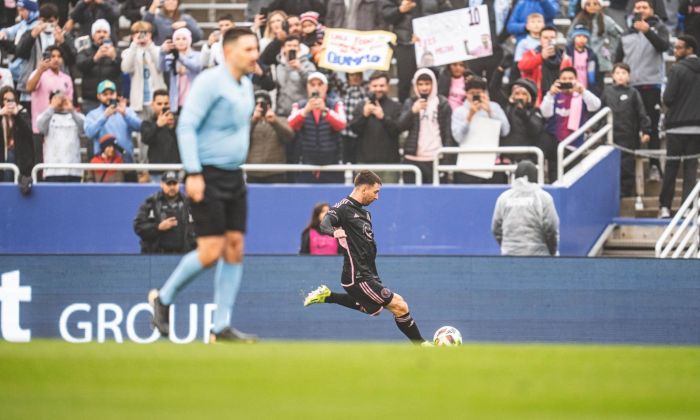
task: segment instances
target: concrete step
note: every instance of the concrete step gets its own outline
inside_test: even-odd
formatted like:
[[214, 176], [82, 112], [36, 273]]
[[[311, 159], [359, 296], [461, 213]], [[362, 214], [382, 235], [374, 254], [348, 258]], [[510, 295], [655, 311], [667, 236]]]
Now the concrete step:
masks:
[[629, 250], [611, 249], [613, 250], [604, 249], [600, 257], [621, 258], [655, 258], [654, 250]]

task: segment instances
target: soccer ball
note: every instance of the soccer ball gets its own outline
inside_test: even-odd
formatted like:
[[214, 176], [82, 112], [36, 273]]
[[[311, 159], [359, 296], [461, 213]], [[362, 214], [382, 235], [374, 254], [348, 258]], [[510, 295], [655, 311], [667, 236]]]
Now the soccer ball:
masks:
[[436, 346], [460, 346], [462, 343], [462, 338], [461, 334], [458, 329], [450, 326], [443, 326], [436, 331], [434, 335], [433, 342]]

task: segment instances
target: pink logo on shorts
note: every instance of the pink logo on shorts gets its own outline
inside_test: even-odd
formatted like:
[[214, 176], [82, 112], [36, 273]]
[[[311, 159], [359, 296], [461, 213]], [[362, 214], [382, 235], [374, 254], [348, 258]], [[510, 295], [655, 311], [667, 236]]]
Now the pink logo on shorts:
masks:
[[387, 288], [383, 288], [380, 293], [383, 298], [389, 298], [391, 295], [391, 291]]

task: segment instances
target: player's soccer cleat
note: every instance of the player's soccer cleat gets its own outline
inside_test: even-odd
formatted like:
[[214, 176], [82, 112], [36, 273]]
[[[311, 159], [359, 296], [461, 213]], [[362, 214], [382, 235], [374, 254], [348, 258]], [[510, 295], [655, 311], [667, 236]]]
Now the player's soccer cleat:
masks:
[[223, 342], [255, 343], [259, 339], [256, 335], [244, 333], [234, 328], [230, 327], [225, 329], [218, 333], [211, 331], [210, 336], [210, 343]]
[[419, 344], [421, 345], [419, 346], [424, 347], [435, 347], [434, 343], [433, 343], [429, 341], [425, 341]]
[[169, 334], [169, 305], [163, 305], [159, 298], [159, 293], [157, 289], [151, 289], [148, 294], [148, 303], [152, 306], [154, 314], [151, 322], [154, 327], [159, 330], [162, 336], [167, 337]]
[[316, 289], [308, 294], [305, 299], [303, 303], [304, 307], [317, 303], [324, 303], [327, 297], [329, 297], [332, 291], [325, 285], [321, 285]]

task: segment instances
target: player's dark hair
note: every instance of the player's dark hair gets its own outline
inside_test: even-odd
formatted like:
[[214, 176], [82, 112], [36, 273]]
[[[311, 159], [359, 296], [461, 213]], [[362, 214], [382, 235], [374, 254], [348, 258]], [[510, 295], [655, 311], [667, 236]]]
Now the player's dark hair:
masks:
[[358, 173], [354, 180], [354, 184], [356, 188], [362, 185], [367, 185], [371, 186], [377, 184], [377, 183], [381, 185], [382, 183], [381, 179], [378, 175], [371, 171], [367, 170], [363, 170]]
[[169, 93], [167, 90], [163, 89], [157, 89], [157, 90], [153, 92], [153, 99], [155, 100], [156, 97], [163, 96], [168, 96], [169, 98]]
[[617, 62], [619, 63], [614, 64], [612, 71], [614, 72], [617, 68], [620, 68], [626, 71], [631, 74], [631, 70], [630, 66], [626, 63], [622, 62]]
[[330, 207], [328, 203], [322, 202], [316, 204], [313, 209], [311, 218], [309, 222], [304, 231], [305, 232], [311, 230], [309, 229], [314, 229], [318, 230], [320, 226], [321, 221], [319, 216], [325, 207]]
[[244, 28], [240, 27], [240, 28], [235, 27], [227, 31], [226, 31], [223, 37], [223, 45], [225, 45], [236, 41], [240, 38], [244, 36], [256, 36], [249, 28]]
[[565, 67], [561, 69], [560, 70], [559, 75], [561, 76], [562, 74], [566, 72], [570, 72], [574, 74], [574, 76], [577, 76], [577, 72], [575, 68], [573, 67]]
[[383, 71], [376, 71], [371, 74], [369, 78], [369, 82], [382, 78], [384, 78], [387, 82], [388, 83], [390, 79], [388, 73]]
[[677, 37], [677, 40], [685, 42], [684, 43], [686, 48], [692, 49], [694, 54], [698, 54], [698, 41], [694, 36], [690, 35], [681, 35]]

